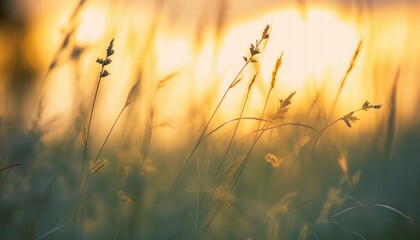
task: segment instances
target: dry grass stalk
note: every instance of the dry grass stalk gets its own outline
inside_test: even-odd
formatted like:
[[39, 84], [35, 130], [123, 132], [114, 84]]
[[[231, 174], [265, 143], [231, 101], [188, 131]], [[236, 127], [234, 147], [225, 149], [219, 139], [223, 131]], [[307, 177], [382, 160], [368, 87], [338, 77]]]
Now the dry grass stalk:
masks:
[[342, 120], [346, 123], [346, 125], [350, 128], [352, 127], [351, 122], [355, 123], [355, 122], [359, 120], [356, 116], [354, 116], [355, 113], [361, 111], [367, 111], [370, 109], [379, 109], [383, 106], [381, 105], [373, 105], [371, 104], [367, 101], [365, 101], [361, 108], [358, 109], [354, 111], [352, 111], [345, 115], [328, 124], [311, 137], [302, 147], [294, 161], [293, 160], [292, 166], [289, 172], [289, 178], [292, 173], [298, 160], [302, 157], [304, 150], [313, 142], [313, 149], [320, 138], [325, 132], [328, 129], [336, 123]]
[[84, 121], [82, 121], [82, 132], [81, 137], [82, 145], [85, 146], [85, 144], [87, 141], [87, 132], [86, 125]]
[[[174, 184], [178, 179], [181, 173], [182, 173], [193, 154], [198, 147], [202, 140], [206, 132], [209, 125], [223, 101], [232, 87], [236, 85], [239, 82], [237, 80], [242, 72], [249, 63], [257, 63], [255, 56], [261, 53], [259, 48], [261, 43], [265, 40], [269, 38], [268, 32], [271, 26], [267, 25], [262, 33], [260, 40], [256, 40], [255, 45], [251, 44], [249, 49], [250, 53], [249, 57], [242, 57], [245, 61], [244, 65], [233, 80], [220, 101], [212, 115], [208, 121], [194, 148], [189, 157], [184, 164], [170, 188], [168, 193], [173, 189]], [[234, 140], [239, 124], [248, 101], [251, 88], [255, 81], [256, 75], [251, 79], [246, 93], [244, 102], [241, 109], [239, 117], [234, 130], [222, 159], [219, 164], [215, 174], [209, 186], [210, 190], [213, 186], [213, 193], [209, 196], [214, 196], [216, 190], [218, 186], [222, 179], [220, 178], [215, 182], [226, 159]], [[199, 233], [199, 237], [204, 234], [208, 227], [211, 223], [219, 210], [223, 201], [220, 201], [217, 205], [215, 210], [212, 214], [207, 209], [205, 214], [211, 214], [209, 218], [206, 224], [204, 224], [203, 230]], [[236, 172], [234, 177], [228, 187], [223, 196], [227, 197], [232, 188], [233, 185], [237, 178], [239, 172], [241, 172], [244, 165], [242, 163], [239, 168]], [[206, 196], [205, 195], [200, 199], [200, 203], [204, 201]], [[203, 204], [197, 203], [201, 206]], [[209, 197], [209, 202], [211, 199]], [[210, 201], [208, 204], [210, 205]]]
[[371, 104], [367, 101], [365, 101], [361, 108], [355, 111], [350, 112], [339, 119], [339, 120], [343, 120], [350, 129], [352, 127], [351, 123], [355, 123], [360, 119], [353, 115], [355, 113], [362, 110], [367, 111], [370, 109], [379, 109], [383, 106], [381, 105], [373, 105]]
[[396, 103], [397, 97], [398, 83], [400, 72], [399, 68], [395, 75], [392, 89], [390, 99], [390, 112], [389, 110], [387, 129], [385, 145], [385, 156], [387, 160], [391, 159], [394, 147], [395, 125], [396, 127], [396, 110], [397, 112]]
[[[266, 97], [262, 112], [261, 113], [260, 118], [262, 118], [264, 116], [268, 102], [270, 98], [271, 93], [275, 86], [277, 81], [277, 74], [280, 67], [282, 63], [283, 51], [279, 58], [278, 57], [273, 70], [272, 75], [271, 81], [270, 83], [270, 87]], [[260, 130], [262, 121], [258, 122], [257, 131]], [[256, 138], [258, 138], [258, 134], [257, 133]]]
[[271, 26], [267, 25], [264, 30], [260, 39], [256, 41], [256, 45], [251, 44], [250, 51], [250, 57], [244, 57], [245, 63], [233, 79], [231, 83], [224, 93], [212, 114], [207, 122], [193, 148], [185, 162], [183, 164], [180, 170], [176, 176], [168, 190], [165, 194], [165, 199], [169, 193], [172, 192], [173, 188], [178, 181], [181, 175], [192, 158], [195, 152], [202, 141], [209, 127], [220, 107], [227, 95], [234, 85], [236, 85], [240, 76], [246, 67], [252, 62], [256, 62], [255, 56], [260, 53], [259, 48], [260, 44], [265, 40], [269, 38], [268, 32]]
[[[71, 230], [71, 236], [75, 228], [77, 228], [77, 224], [79, 207], [84, 186], [85, 186], [92, 171], [89, 171], [83, 183], [83, 178], [85, 170], [86, 160], [88, 156], [88, 146], [91, 127], [93, 117], [96, 103], [98, 96], [99, 89], [100, 85], [102, 79], [106, 77], [110, 74], [105, 68], [108, 65], [113, 61], [110, 58], [114, 53], [113, 47], [114, 39], [112, 39], [109, 44], [106, 50], [106, 55], [105, 59], [99, 58], [95, 61], [101, 65], [101, 69], [99, 74], [97, 83], [93, 99], [88, 123], [87, 128], [83, 127], [82, 133], [84, 137], [83, 136], [84, 141], [83, 146], [84, 146], [82, 163], [81, 168], [79, 180], [79, 184], [77, 194], [76, 205], [74, 215], [73, 224]], [[93, 166], [95, 166], [97, 161], [99, 157], [99, 153], [96, 158], [93, 162]]]
[[90, 175], [91, 175], [97, 172], [101, 169], [109, 164], [109, 161], [104, 159], [102, 160], [97, 161], [93, 162], [95, 161], [90, 161]]
[[331, 110], [330, 116], [328, 120], [328, 122], [329, 122], [333, 114], [337, 103], [340, 96], [341, 92], [345, 85], [347, 79], [354, 66], [359, 55], [361, 51], [362, 47], [363, 40], [361, 39], [358, 44], [351, 61], [344, 76], [343, 77], [340, 83], [340, 85], [333, 103]]
[[[98, 79], [97, 84], [93, 98], [88, 124], [86, 130], [83, 130], [83, 135], [85, 135], [84, 140], [84, 148], [82, 164], [80, 176], [79, 187], [80, 190], [82, 186], [82, 180], [84, 172], [84, 168], [87, 156], [88, 150], [88, 145], [91, 127], [93, 117], [96, 103], [98, 95], [100, 84], [102, 79], [106, 77], [111, 74], [104, 68], [112, 62], [110, 58], [114, 53], [113, 47], [114, 39], [112, 39], [109, 44], [106, 50], [106, 56], [103, 60], [102, 58], [97, 58], [96, 62], [101, 65], [101, 68]], [[97, 157], [94, 161], [95, 162], [97, 161]]]

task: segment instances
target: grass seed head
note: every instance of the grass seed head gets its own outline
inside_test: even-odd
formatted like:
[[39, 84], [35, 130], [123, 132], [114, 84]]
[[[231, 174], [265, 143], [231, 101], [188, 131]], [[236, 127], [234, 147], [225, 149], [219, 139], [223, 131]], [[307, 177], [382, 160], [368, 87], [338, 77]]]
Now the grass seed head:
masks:
[[274, 69], [272, 73], [271, 83], [270, 84], [270, 89], [273, 89], [276, 83], [277, 78], [277, 74], [280, 67], [282, 63], [282, 60], [283, 52], [278, 59], [277, 57], [277, 59]]
[[93, 174], [97, 172], [101, 169], [109, 164], [109, 161], [107, 160], [99, 160], [97, 161], [90, 161], [90, 174]]
[[266, 162], [271, 164], [273, 168], [278, 168], [282, 162], [282, 159], [279, 159], [276, 155], [272, 154], [266, 154], [265, 157]]

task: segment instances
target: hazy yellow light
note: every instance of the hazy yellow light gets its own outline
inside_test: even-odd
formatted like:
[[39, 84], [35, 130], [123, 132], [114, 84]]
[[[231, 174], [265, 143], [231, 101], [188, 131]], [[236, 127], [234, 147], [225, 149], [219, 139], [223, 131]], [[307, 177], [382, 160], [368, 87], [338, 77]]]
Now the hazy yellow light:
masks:
[[189, 43], [188, 39], [181, 36], [173, 36], [172, 38], [162, 37], [157, 39], [156, 46], [156, 54], [157, 64], [159, 75], [163, 76], [174, 71], [178, 71], [182, 68], [189, 62], [192, 57], [193, 53]]
[[[261, 48], [262, 54], [257, 56], [261, 67], [260, 72], [263, 83], [268, 91], [272, 71], [277, 58], [284, 52], [283, 62], [278, 75], [278, 85], [283, 93], [297, 90], [301, 91], [306, 87], [315, 85], [321, 87], [321, 83], [329, 82], [327, 92], [335, 93], [340, 81], [345, 73], [354, 53], [360, 37], [354, 26], [341, 20], [336, 14], [323, 9], [309, 9], [304, 19], [297, 10], [291, 9], [289, 10], [280, 10], [269, 13], [259, 18], [247, 21], [228, 29], [217, 59], [217, 71], [224, 79], [219, 94], [223, 93], [244, 63], [241, 56], [248, 56], [249, 45], [259, 38], [262, 30], [267, 23], [271, 26], [270, 38], [265, 49]], [[231, 105], [236, 106], [241, 103], [244, 90], [239, 90]], [[244, 80], [248, 81], [254, 73], [255, 69], [250, 65], [245, 71]], [[260, 98], [252, 98], [256, 110], [260, 109], [264, 96]], [[261, 92], [262, 96], [267, 92]], [[243, 87], [247, 87], [244, 82]]]
[[345, 72], [355, 50], [359, 39], [359, 35], [353, 25], [344, 22], [331, 12], [321, 9], [312, 9], [308, 11], [305, 19], [295, 10], [283, 10], [270, 14], [266, 18], [272, 21], [272, 30], [270, 36], [268, 49], [264, 53], [264, 59], [262, 59], [262, 74], [269, 80], [272, 69], [277, 57], [284, 51], [283, 64], [279, 73], [279, 79], [283, 85], [296, 90], [301, 89], [311, 80], [315, 80], [319, 83], [327, 77], [336, 81], [340, 81]]
[[83, 11], [81, 15], [80, 24], [79, 28], [77, 29], [76, 36], [76, 40], [80, 43], [90, 43], [97, 42], [104, 35], [107, 25], [107, 15], [105, 11], [99, 7], [93, 8], [88, 8]]

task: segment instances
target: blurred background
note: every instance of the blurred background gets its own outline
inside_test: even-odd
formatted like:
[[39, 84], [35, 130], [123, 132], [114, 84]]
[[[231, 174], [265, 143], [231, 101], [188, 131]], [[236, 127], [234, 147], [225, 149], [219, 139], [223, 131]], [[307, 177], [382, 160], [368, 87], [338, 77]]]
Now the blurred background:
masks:
[[[211, 129], [239, 116], [249, 79], [256, 74], [256, 80], [242, 116], [260, 117], [277, 58], [283, 58], [266, 112], [275, 112], [280, 100], [297, 91], [286, 120], [307, 124], [318, 129], [361, 107], [365, 101], [383, 105], [381, 109], [357, 112], [358, 122], [348, 128], [342, 120], [326, 131], [323, 141], [309, 141], [313, 133], [293, 127], [267, 134], [255, 148], [249, 164], [231, 195], [233, 214], [222, 207], [220, 220], [217, 216], [202, 238], [276, 239], [277, 237], [311, 239], [334, 237], [337, 231], [349, 238], [416, 238], [419, 234], [412, 222], [420, 218], [419, 200], [420, 106], [420, 19], [420, 1], [328, 0], [257, 1], [231, 0], [202, 1], [186, 0], [69, 0], [57, 1], [1, 0], [0, 5], [0, 213], [0, 237], [5, 239], [47, 237], [55, 239], [69, 234], [71, 214], [74, 207], [83, 150], [81, 131], [88, 118], [101, 66], [94, 60], [105, 57], [106, 49], [113, 38], [115, 53], [107, 70], [112, 74], [102, 80], [92, 123], [89, 150], [93, 156], [99, 150], [121, 109], [125, 109], [102, 154], [115, 168], [104, 168], [85, 191], [87, 207], [75, 236], [90, 238], [106, 236], [110, 230], [118, 237], [193, 238], [200, 237], [176, 221], [185, 219], [185, 226], [198, 215], [193, 197], [183, 197], [201, 189], [190, 182], [200, 182], [205, 169], [210, 179], [219, 177], [218, 162], [233, 133], [234, 143], [227, 161], [233, 163], [248, 151], [256, 122], [242, 121], [236, 134], [233, 124], [217, 132], [197, 150], [197, 159], [205, 159], [208, 169], [199, 165], [199, 160], [186, 164], [179, 181], [174, 181], [221, 98], [244, 64], [243, 56], [249, 56], [249, 45], [259, 39], [265, 26], [270, 24], [269, 39], [261, 45], [257, 63], [247, 66], [240, 76], [241, 82], [230, 91], [210, 125]], [[285, 163], [278, 171], [262, 160], [267, 152], [282, 158]], [[138, 80], [140, 87], [136, 101], [126, 109], [123, 108], [130, 89]], [[323, 226], [322, 210], [329, 207], [336, 206], [337, 219], [331, 211], [328, 227]], [[241, 219], [237, 226], [220, 227], [235, 216]], [[111, 230], [104, 218], [116, 216], [116, 229]], [[355, 185], [341, 182], [344, 175], [359, 179]], [[169, 196], [164, 195], [173, 182], [176, 186]], [[283, 177], [289, 173], [297, 174], [292, 180]], [[131, 200], [124, 206], [125, 193]], [[243, 226], [253, 226], [250, 231], [243, 231]], [[284, 205], [286, 210], [272, 210]], [[364, 221], [354, 223], [361, 215]], [[273, 211], [282, 216], [272, 217]], [[355, 214], [351, 206], [359, 208]]]

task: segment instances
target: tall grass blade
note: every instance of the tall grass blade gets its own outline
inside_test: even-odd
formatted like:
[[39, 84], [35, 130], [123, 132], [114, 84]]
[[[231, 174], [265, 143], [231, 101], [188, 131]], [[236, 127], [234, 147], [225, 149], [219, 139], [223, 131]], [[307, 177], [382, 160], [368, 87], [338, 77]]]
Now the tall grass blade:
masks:
[[363, 40], [361, 38], [355, 51], [351, 61], [348, 67], [346, 72], [341, 81], [336, 95], [331, 108], [331, 112], [327, 122], [329, 122], [330, 121], [332, 117], [337, 103], [342, 91], [344, 87], [348, 77], [354, 67], [355, 64], [359, 54], [360, 54], [362, 47]]
[[65, 224], [54, 228], [47, 232], [36, 238], [34, 239], [37, 240], [41, 240], [58, 231], [65, 227], [68, 224]]

